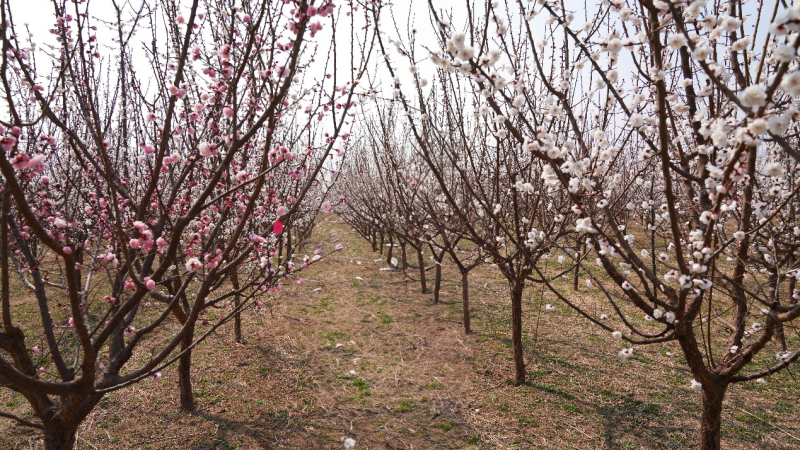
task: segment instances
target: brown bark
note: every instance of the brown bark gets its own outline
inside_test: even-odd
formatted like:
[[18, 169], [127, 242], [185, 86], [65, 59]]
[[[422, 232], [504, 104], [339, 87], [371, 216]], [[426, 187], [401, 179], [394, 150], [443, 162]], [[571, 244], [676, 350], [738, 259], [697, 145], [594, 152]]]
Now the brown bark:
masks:
[[185, 352], [179, 359], [178, 365], [179, 385], [181, 409], [185, 411], [194, 411], [194, 401], [191, 378], [191, 360], [192, 350], [187, 350], [191, 345], [193, 341], [194, 330], [192, 327], [186, 334], [181, 343], [181, 352]]
[[74, 447], [76, 440], [77, 424], [73, 425], [69, 424], [64, 424], [56, 422], [52, 422], [44, 426], [44, 448], [47, 450], [66, 450], [71, 449]]
[[524, 360], [522, 340], [522, 302], [523, 286], [520, 282], [516, 282], [511, 291], [512, 303], [512, 345], [515, 367], [515, 376], [513, 386], [520, 386], [524, 384], [526, 379], [526, 370]]
[[421, 294], [425, 294], [427, 290], [426, 276], [425, 271], [424, 260], [423, 255], [421, 249], [416, 249], [418, 266], [419, 266], [419, 271], [421, 290]]
[[701, 450], [716, 450], [720, 449], [720, 438], [721, 422], [722, 404], [727, 386], [707, 386], [703, 384], [701, 423]]
[[[241, 314], [238, 310], [240, 303], [240, 296], [237, 292], [234, 297], [234, 307], [237, 311], [234, 316], [234, 325], [235, 343], [242, 343]], [[231, 277], [232, 285], [235, 290], [239, 291], [238, 274], [235, 270]]]
[[[573, 286], [573, 290], [576, 291], [578, 290], [579, 278], [580, 266], [577, 261], [577, 259], [576, 258], [575, 269], [574, 267]], [[580, 253], [581, 243], [577, 241], [575, 249], [575, 253], [578, 254]]]
[[401, 270], [404, 276], [407, 278], [407, 269], [408, 265], [407, 264], [407, 259], [406, 244], [405, 242], [401, 240], [400, 242], [401, 250]]
[[471, 331], [469, 303], [469, 296], [468, 275], [468, 271], [462, 271], [462, 282], [461, 280], [462, 288], [462, 298], [463, 320], [465, 334], [469, 335]]
[[434, 284], [434, 304], [438, 304], [440, 300], [441, 278], [441, 261], [436, 261], [435, 273]]
[[389, 233], [389, 241], [387, 254], [387, 258], [386, 260], [388, 265], [392, 265], [391, 261], [392, 259], [394, 245], [393, 241], [393, 237], [392, 233]]

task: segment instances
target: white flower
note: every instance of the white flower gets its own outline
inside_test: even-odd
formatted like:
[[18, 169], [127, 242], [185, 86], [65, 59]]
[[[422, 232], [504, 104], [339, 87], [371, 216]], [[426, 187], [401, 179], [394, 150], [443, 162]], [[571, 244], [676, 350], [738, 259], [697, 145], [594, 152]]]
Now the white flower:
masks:
[[676, 50], [680, 49], [682, 47], [687, 45], [687, 38], [682, 34], [673, 34], [668, 37], [667, 42], [668, 45], [671, 49]]
[[785, 171], [781, 164], [776, 162], [772, 162], [765, 165], [763, 172], [765, 175], [776, 178], [782, 176], [785, 172]]
[[707, 46], [696, 47], [692, 54], [692, 58], [696, 61], [704, 61], [709, 57], [711, 53], [711, 49]]
[[591, 218], [577, 219], [575, 228], [578, 233], [588, 232], [589, 233], [597, 233], [597, 230], [591, 226]]
[[753, 85], [749, 86], [739, 93], [738, 97], [743, 106], [748, 107], [761, 107], [765, 105], [767, 101], [766, 90], [766, 86], [758, 84], [760, 85]]
[[356, 441], [352, 438], [346, 438], [344, 442], [344, 448], [349, 449], [354, 448], [356, 444]]
[[800, 96], [800, 72], [794, 72], [785, 74], [781, 81], [779, 88], [788, 95], [791, 96]]
[[621, 331], [615, 331], [613, 332], [612, 333], [612, 337], [616, 339], [621, 339], [623, 335]]
[[633, 352], [633, 348], [628, 348], [626, 349], [622, 349], [618, 354], [622, 359], [626, 359], [631, 356], [632, 356]]
[[633, 288], [633, 286], [628, 281], [624, 281], [621, 286], [624, 290], [629, 290]]
[[643, 115], [638, 113], [635, 113], [630, 116], [630, 118], [629, 122], [632, 127], [637, 128], [641, 127], [644, 123], [644, 119]]
[[758, 136], [766, 133], [767, 129], [767, 124], [765, 120], [761, 119], [754, 119], [748, 125], [748, 129], [754, 136]]
[[739, 241], [743, 241], [744, 240], [746, 235], [744, 231], [738, 230], [740, 231], [736, 231], [733, 235], [734, 238]]
[[675, 314], [672, 312], [666, 312], [664, 315], [665, 320], [669, 323], [674, 323], [676, 318]]
[[786, 63], [792, 61], [796, 55], [796, 49], [792, 45], [786, 44], [781, 44], [776, 47], [774, 51], [774, 57], [780, 62]]
[[741, 20], [731, 16], [724, 16], [719, 22], [719, 27], [725, 31], [731, 33], [736, 31], [741, 26], [742, 22]]
[[546, 311], [555, 311], [556, 308], [552, 305], [551, 304], [547, 304], [545, 307]]
[[618, 38], [614, 38], [609, 41], [606, 48], [607, 51], [613, 53], [617, 53], [622, 49], [623, 45], [622, 41]]
[[702, 384], [693, 379], [690, 385], [692, 390], [696, 392], [701, 392], [702, 390]]
[[756, 383], [763, 384], [767, 384], [767, 382], [763, 377], [761, 378], [755, 379]]
[[781, 135], [785, 133], [789, 126], [789, 122], [788, 118], [782, 115], [774, 115], [768, 119], [767, 124], [770, 133], [778, 135]]
[[664, 314], [663, 311], [657, 308], [653, 310], [653, 316], [655, 319], [659, 319], [664, 316], [662, 315]]

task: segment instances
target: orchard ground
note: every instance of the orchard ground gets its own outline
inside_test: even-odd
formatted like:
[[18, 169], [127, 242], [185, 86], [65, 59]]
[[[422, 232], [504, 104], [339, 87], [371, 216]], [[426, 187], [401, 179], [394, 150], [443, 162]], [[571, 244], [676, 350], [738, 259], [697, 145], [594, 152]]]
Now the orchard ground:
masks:
[[[488, 264], [470, 273], [473, 335], [463, 335], [459, 276], [445, 260], [441, 304], [433, 304], [431, 293], [421, 294], [413, 265], [408, 271], [411, 281], [398, 271], [385, 271], [387, 259], [333, 216], [322, 220], [306, 250], [310, 255], [319, 244], [328, 249], [341, 242], [344, 248], [302, 274], [303, 285], [289, 285], [264, 314], [244, 313], [244, 346], [234, 346], [232, 326], [225, 326], [195, 350], [193, 366], [196, 412], [184, 413], [178, 408], [177, 374], [171, 366], [160, 381], [146, 381], [107, 396], [78, 430], [78, 449], [230, 449], [235, 448], [340, 449], [348, 436], [356, 440], [356, 449], [587, 449], [691, 449], [699, 440], [700, 394], [690, 390], [691, 374], [685, 369], [676, 343], [635, 348], [634, 356], [624, 361], [616, 355], [624, 344], [577, 315], [534, 284], [527, 288], [524, 323], [528, 383], [516, 389], [509, 384], [513, 374], [510, 334], [510, 302], [501, 277]], [[748, 383], [732, 386], [726, 399], [722, 427], [723, 449], [800, 449], [800, 375], [792, 368], [769, 378], [767, 384]], [[36, 448], [41, 445], [39, 433], [4, 420], [0, 424], [0, 448]], [[578, 293], [572, 290], [571, 277], [562, 281], [565, 296], [611, 316], [610, 324], [618, 323], [611, 311], [603, 311], [581, 278]], [[0, 392], [3, 410], [31, 418], [25, 399], [5, 389]], [[14, 306], [22, 308], [34, 298], [17, 289]], [[800, 337], [790, 336], [789, 347], [798, 347]], [[556, 305], [556, 311], [544, 311], [547, 303]]]

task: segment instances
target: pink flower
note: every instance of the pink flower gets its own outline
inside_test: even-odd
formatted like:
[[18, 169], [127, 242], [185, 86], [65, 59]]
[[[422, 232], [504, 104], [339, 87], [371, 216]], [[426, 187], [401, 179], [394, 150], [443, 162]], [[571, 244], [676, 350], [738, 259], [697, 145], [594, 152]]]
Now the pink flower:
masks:
[[68, 255], [72, 253], [72, 251], [71, 247], [67, 246], [66, 246], [62, 248], [63, 253]]
[[153, 380], [155, 381], [159, 381], [162, 377], [162, 376], [161, 372], [158, 372], [153, 375]]
[[276, 220], [273, 225], [273, 233], [278, 235], [282, 234], [283, 230], [283, 225], [281, 221], [280, 220]]
[[146, 287], [148, 290], [152, 290], [154, 289], [156, 284], [155, 281], [148, 277], [146, 278], [145, 279], [145, 283]]
[[212, 145], [206, 142], [202, 142], [198, 145], [198, 149], [201, 156], [206, 157], [212, 156], [214, 153], [214, 149]]
[[0, 146], [5, 152], [9, 152], [13, 148], [17, 141], [16, 137], [11, 136], [7, 136], [0, 139]]
[[32, 352], [34, 355], [38, 355], [40, 352], [40, 350], [38, 346], [35, 346], [32, 348]]
[[68, 322], [69, 326], [74, 326], [74, 318], [72, 317], [70, 317]]
[[335, 246], [335, 250], [338, 251], [343, 249], [343, 244], [340, 243]]
[[156, 241], [157, 246], [160, 247], [164, 247], [168, 245], [168, 242], [163, 238], [158, 238]]
[[132, 326], [130, 325], [125, 329], [124, 334], [125, 336], [129, 337], [133, 337], [135, 334], [136, 329]]
[[189, 272], [194, 272], [198, 270], [202, 265], [198, 258], [190, 258], [186, 263], [186, 270]]
[[139, 239], [131, 239], [129, 242], [130, 247], [133, 249], [137, 249], [139, 248], [141, 243]]
[[223, 110], [224, 115], [229, 118], [233, 116], [234, 112], [232, 108], [228, 107], [225, 107]]

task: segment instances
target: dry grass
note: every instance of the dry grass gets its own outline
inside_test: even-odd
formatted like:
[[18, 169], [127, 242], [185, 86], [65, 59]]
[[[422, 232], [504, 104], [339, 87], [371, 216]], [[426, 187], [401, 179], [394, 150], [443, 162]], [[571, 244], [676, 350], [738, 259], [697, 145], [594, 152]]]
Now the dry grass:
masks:
[[[419, 286], [396, 272], [378, 271], [385, 265], [364, 241], [334, 219], [327, 219], [313, 237], [328, 248], [341, 241], [346, 248], [304, 274], [305, 284], [287, 289], [269, 314], [245, 313], [245, 346], [232, 346], [232, 329], [222, 329], [195, 352], [193, 375], [198, 411], [189, 414], [179, 411], [174, 369], [167, 370], [160, 382], [145, 382], [108, 396], [79, 429], [79, 448], [197, 449], [264, 448], [340, 449], [346, 436], [355, 438], [358, 449], [651, 448], [679, 449], [695, 447], [699, 433], [699, 395], [688, 388], [691, 376], [682, 368], [679, 349], [673, 344], [637, 349], [634, 357], [624, 361], [615, 356], [621, 345], [546, 294], [542, 300], [538, 287], [529, 288], [524, 321], [529, 381], [524, 387], [511, 388], [510, 305], [502, 280], [489, 266], [476, 271], [471, 278], [474, 335], [462, 335], [459, 285], [452, 267], [446, 267], [441, 304], [433, 305], [430, 294], [419, 294]], [[790, 371], [774, 376], [767, 385], [747, 384], [730, 389], [723, 420], [723, 449], [800, 449], [800, 387]], [[37, 448], [39, 435], [6, 421], [0, 422], [0, 448]], [[27, 409], [24, 399], [5, 390], [0, 392], [3, 410], [24, 414]], [[563, 280], [565, 292], [588, 308], [601, 308], [585, 287], [572, 293], [569, 280]], [[544, 312], [543, 303], [558, 304], [555, 312]]]

